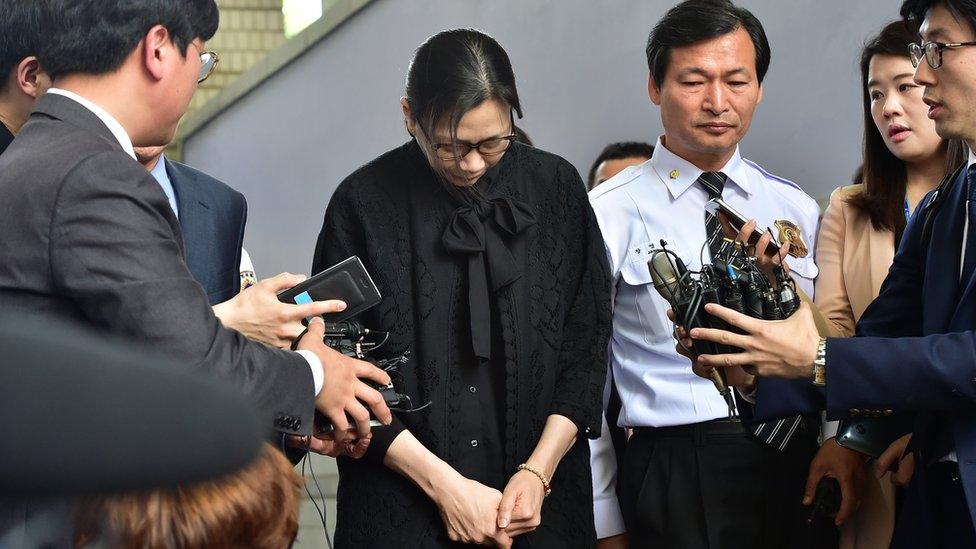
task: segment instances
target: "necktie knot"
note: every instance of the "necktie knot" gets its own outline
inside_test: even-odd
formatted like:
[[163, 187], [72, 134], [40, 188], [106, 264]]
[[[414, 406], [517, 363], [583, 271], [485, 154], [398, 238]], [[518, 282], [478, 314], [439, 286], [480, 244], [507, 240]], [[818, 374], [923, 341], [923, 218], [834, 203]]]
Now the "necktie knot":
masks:
[[723, 190], [727, 180], [727, 176], [721, 172], [703, 172], [699, 177], [697, 181], [699, 182], [709, 195], [709, 198], [721, 198]]

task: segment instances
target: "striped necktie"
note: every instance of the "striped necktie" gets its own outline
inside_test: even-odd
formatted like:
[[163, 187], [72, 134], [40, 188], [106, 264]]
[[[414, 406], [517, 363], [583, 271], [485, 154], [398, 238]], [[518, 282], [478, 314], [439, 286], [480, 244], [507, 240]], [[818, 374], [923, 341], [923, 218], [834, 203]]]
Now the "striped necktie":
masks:
[[[727, 176], [720, 172], [703, 172], [699, 177], [696, 182], [704, 188], [708, 194], [710, 199], [722, 197], [722, 193], [727, 180]], [[714, 256], [722, 245], [723, 239], [723, 235], [718, 218], [706, 211], [705, 214], [705, 221], [706, 239], [708, 239], [711, 255]]]
[[781, 451], [785, 449], [798, 428], [802, 419], [802, 415], [797, 415], [792, 417], [747, 425], [747, 429], [749, 429], [760, 442]]

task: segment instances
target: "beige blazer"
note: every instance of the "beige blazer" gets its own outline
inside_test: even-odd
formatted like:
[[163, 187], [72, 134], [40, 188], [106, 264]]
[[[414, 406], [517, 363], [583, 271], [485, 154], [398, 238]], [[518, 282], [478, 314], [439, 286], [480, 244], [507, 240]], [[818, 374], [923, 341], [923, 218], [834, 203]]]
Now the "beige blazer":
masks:
[[[895, 249], [894, 235], [891, 231], [874, 229], [868, 216], [848, 204], [846, 199], [860, 190], [860, 184], [838, 188], [831, 195], [829, 205], [821, 221], [816, 251], [816, 261], [820, 270], [815, 285], [815, 304], [826, 319], [830, 335], [848, 337], [853, 335], [856, 323], [872, 300], [877, 297], [892, 262]], [[841, 528], [839, 548], [844, 549], [880, 549], [889, 547], [894, 527], [894, 488], [888, 477], [879, 479], [869, 470], [860, 508]]]
[[816, 261], [820, 271], [815, 284], [815, 303], [828, 322], [835, 336], [852, 336], [856, 323], [867, 307], [878, 295], [892, 262], [895, 249], [894, 235], [891, 231], [874, 229], [868, 216], [847, 203], [846, 199], [859, 190], [860, 184], [837, 188], [831, 195], [828, 207], [821, 222], [816, 251]]

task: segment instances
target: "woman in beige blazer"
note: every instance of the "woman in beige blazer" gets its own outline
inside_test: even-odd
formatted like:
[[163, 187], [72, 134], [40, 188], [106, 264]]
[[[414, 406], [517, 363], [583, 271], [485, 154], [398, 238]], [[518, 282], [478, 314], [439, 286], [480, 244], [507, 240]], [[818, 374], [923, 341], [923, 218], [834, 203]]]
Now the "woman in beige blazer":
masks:
[[[923, 89], [912, 81], [914, 71], [907, 48], [917, 35], [899, 21], [888, 25], [865, 45], [861, 58], [865, 128], [863, 164], [855, 179], [856, 184], [837, 189], [832, 194], [820, 227], [815, 257], [821, 272], [816, 281], [816, 304], [826, 319], [833, 336], [852, 337], [858, 319], [877, 294], [892, 262], [896, 245], [905, 227], [907, 217], [926, 194], [937, 186], [943, 176], [961, 163], [964, 154], [959, 144], [942, 141], [935, 132], [934, 124], [926, 115], [927, 107], [922, 100]], [[892, 460], [901, 459], [908, 437], [895, 443], [873, 467], [867, 467], [868, 457], [841, 447], [832, 439], [825, 442], [811, 469], [830, 460], [844, 460], [858, 465], [854, 474], [863, 485], [860, 508], [841, 526], [841, 548], [886, 548], [890, 544], [895, 520], [893, 480], [906, 483], [914, 466], [910, 456], [902, 459], [897, 480], [885, 473]]]

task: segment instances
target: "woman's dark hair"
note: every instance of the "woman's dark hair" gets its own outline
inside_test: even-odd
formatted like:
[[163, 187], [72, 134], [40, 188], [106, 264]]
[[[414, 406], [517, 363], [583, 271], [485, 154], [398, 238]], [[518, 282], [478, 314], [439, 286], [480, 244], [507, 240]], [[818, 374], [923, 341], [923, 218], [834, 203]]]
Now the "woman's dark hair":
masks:
[[509, 107], [521, 118], [522, 111], [516, 87], [514, 74], [508, 55], [495, 39], [475, 29], [453, 29], [440, 32], [429, 38], [417, 49], [409, 67], [406, 84], [406, 98], [413, 118], [427, 137], [431, 137], [437, 125], [445, 122], [449, 125], [452, 141], [456, 140], [456, 131], [462, 116], [487, 100], [497, 100]]
[[[906, 164], [889, 150], [876, 126], [871, 111], [871, 98], [868, 88], [869, 68], [872, 58], [877, 55], [888, 55], [908, 58], [908, 45], [917, 38], [917, 24], [895, 21], [885, 26], [880, 33], [865, 44], [860, 59], [861, 81], [864, 125], [863, 164], [855, 176], [855, 182], [863, 185], [861, 191], [849, 197], [847, 202], [869, 216], [873, 227], [878, 230], [891, 230], [895, 235], [895, 242], [899, 241], [906, 224], [904, 213], [904, 205], [907, 181]], [[960, 141], [953, 140], [946, 143], [947, 159], [946, 173], [951, 172], [965, 160], [966, 152]]]
[[196, 39], [209, 40], [216, 32], [219, 21], [219, 12], [214, 0], [44, 0], [45, 15], [40, 43], [39, 59], [45, 70], [53, 79], [66, 74], [81, 73], [98, 75], [112, 72], [120, 67], [126, 58], [154, 25], [161, 25], [166, 28], [182, 55], [186, 55], [189, 44]]
[[754, 46], [756, 54], [755, 66], [758, 82], [762, 82], [770, 64], [771, 51], [765, 32], [760, 22], [750, 11], [739, 7], [727, 0], [687, 0], [671, 8], [652, 30], [649, 36], [646, 48], [647, 63], [654, 82], [661, 87], [670, 61], [670, 52], [674, 48], [693, 44], [731, 33], [742, 27], [748, 34]]

